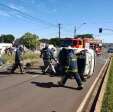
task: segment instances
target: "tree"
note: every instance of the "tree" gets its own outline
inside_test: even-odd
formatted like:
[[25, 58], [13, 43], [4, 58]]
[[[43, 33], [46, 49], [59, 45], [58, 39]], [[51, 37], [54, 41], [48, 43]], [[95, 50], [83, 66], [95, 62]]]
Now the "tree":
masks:
[[49, 43], [49, 40], [47, 39], [40, 39], [39, 41], [43, 43]]
[[85, 34], [81, 35], [78, 35], [74, 38], [83, 38], [81, 39], [86, 38], [94, 38], [92, 34]]
[[0, 36], [0, 42], [8, 43], [12, 43], [15, 39], [15, 38], [12, 34], [8, 34], [6, 35], [4, 34]]
[[31, 50], [36, 48], [39, 44], [39, 37], [35, 34], [33, 34], [29, 32], [25, 33], [21, 38], [21, 42], [24, 46], [25, 44], [25, 48], [26, 46], [28, 49], [32, 49]]
[[60, 46], [61, 44], [61, 39], [56, 37], [57, 38], [51, 38], [49, 41], [49, 43], [54, 45], [55, 46]]

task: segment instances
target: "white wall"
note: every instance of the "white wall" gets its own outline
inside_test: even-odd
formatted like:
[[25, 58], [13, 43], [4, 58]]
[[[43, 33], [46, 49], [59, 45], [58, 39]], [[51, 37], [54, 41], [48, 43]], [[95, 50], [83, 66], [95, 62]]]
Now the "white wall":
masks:
[[3, 54], [6, 48], [12, 47], [12, 44], [10, 43], [0, 43], [0, 55]]

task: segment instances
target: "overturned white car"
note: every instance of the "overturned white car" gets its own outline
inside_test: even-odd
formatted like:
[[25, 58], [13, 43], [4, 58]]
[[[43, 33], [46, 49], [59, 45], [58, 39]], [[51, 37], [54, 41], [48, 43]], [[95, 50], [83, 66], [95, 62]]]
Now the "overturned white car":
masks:
[[64, 39], [60, 49], [64, 48], [62, 47], [70, 46], [72, 50], [73, 49], [75, 51], [75, 55], [77, 55], [78, 59], [77, 57], [78, 71], [79, 73], [85, 75], [83, 76], [90, 77], [92, 75], [93, 75], [95, 64], [95, 54], [94, 50], [90, 48], [89, 44], [85, 43], [83, 43], [83, 39], [78, 39], [80, 38], [75, 39], [71, 38], [68, 38]]

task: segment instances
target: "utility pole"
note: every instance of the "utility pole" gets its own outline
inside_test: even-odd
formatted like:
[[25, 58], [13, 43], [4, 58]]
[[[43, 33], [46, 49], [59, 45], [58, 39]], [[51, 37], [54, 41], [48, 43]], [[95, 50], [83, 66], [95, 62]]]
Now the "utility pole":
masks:
[[74, 28], [74, 37], [76, 37], [76, 25]]
[[58, 24], [59, 32], [59, 38], [61, 38], [61, 29], [60, 31], [61, 27], [61, 24]]
[[78, 26], [77, 28], [75, 24], [74, 31], [74, 37], [76, 37], [78, 29], [80, 29], [83, 25], [87, 24], [85, 22], [81, 24], [80, 24], [79, 28]]

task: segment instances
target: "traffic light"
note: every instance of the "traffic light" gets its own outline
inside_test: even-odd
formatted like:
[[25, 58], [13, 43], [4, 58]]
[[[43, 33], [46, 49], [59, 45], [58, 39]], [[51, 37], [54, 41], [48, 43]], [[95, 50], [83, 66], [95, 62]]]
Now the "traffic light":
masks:
[[102, 33], [102, 28], [99, 28], [99, 33]]

